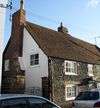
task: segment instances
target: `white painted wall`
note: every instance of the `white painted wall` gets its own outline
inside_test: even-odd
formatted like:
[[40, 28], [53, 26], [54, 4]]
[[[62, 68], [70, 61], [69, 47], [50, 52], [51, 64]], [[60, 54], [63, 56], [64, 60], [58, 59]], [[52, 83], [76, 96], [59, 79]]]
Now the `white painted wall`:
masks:
[[[48, 75], [48, 59], [47, 57], [39, 47], [32, 37], [30, 35], [26, 29], [24, 29], [24, 33], [23, 44], [23, 56], [24, 57], [20, 58], [19, 59], [21, 66], [22, 69], [25, 70], [25, 76], [26, 90], [33, 87], [37, 87], [42, 88], [42, 84], [41, 80], [42, 82], [41, 78], [43, 77], [47, 77]], [[32, 54], [36, 54], [38, 53], [39, 55], [39, 65], [31, 66], [30, 65], [30, 55]]]
[[[0, 6], [0, 91], [1, 89], [1, 82], [2, 68], [2, 58], [3, 46], [3, 42], [4, 32], [5, 18], [5, 13], [6, 9], [5, 8], [1, 8]], [[6, 5], [6, 4], [8, 0], [0, 0], [0, 4], [2, 4]]]

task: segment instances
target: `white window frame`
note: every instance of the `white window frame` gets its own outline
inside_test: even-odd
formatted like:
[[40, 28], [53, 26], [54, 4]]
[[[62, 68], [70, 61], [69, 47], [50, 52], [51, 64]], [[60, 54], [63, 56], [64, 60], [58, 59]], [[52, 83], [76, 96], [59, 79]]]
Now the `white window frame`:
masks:
[[[33, 54], [30, 55], [30, 66], [35, 66], [39, 65], [39, 54], [37, 53]], [[35, 55], [38, 55], [38, 58], [36, 60]], [[32, 60], [31, 57], [31, 56], [34, 56]], [[38, 63], [34, 63], [37, 61], [38, 61]], [[31, 63], [32, 61], [33, 63], [32, 65]]]
[[93, 75], [94, 77], [93, 70], [93, 65], [92, 64], [88, 64], [88, 75], [92, 77]]
[[[77, 63], [78, 62], [70, 61], [65, 60], [64, 63], [64, 71], [65, 75], [77, 75], [77, 65], [75, 66], [73, 65]], [[67, 71], [68, 69], [71, 70], [73, 71]], [[66, 64], [68, 64], [68, 68], [67, 65]]]
[[97, 88], [100, 89], [100, 83], [97, 83]]
[[[77, 92], [76, 91], [77, 89], [75, 84], [67, 84], [65, 88], [65, 93], [66, 101], [70, 100], [74, 100], [76, 96]], [[73, 96], [69, 97], [68, 94], [68, 88], [72, 88], [73, 87], [75, 87], [75, 90], [74, 93], [72, 89], [71, 89], [72, 93], [71, 94], [75, 93], [75, 96]]]
[[9, 68], [10, 64], [9, 63], [9, 59], [6, 59], [4, 63], [4, 69], [5, 71], [9, 71], [10, 69]]

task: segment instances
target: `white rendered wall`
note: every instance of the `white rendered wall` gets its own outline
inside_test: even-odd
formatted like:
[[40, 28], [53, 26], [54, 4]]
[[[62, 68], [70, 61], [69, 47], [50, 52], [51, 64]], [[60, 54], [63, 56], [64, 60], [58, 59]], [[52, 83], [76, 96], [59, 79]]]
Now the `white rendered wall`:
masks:
[[[26, 91], [31, 88], [34, 87], [39, 88], [37, 87], [42, 88], [42, 84], [41, 80], [42, 82], [42, 77], [48, 77], [48, 59], [47, 57], [39, 47], [32, 37], [30, 35], [26, 29], [24, 29], [24, 33], [23, 44], [23, 56], [24, 57], [20, 58], [19, 59], [21, 66], [22, 69], [25, 70], [25, 77]], [[36, 54], [38, 53], [39, 55], [39, 65], [31, 66], [30, 65], [30, 55], [32, 54]]]
[[[1, 82], [2, 68], [2, 58], [3, 46], [3, 42], [4, 32], [5, 18], [5, 13], [6, 9], [5, 8], [1, 8], [0, 6], [0, 92], [1, 90]], [[0, 0], [0, 4], [6, 5], [7, 1], [8, 0]]]

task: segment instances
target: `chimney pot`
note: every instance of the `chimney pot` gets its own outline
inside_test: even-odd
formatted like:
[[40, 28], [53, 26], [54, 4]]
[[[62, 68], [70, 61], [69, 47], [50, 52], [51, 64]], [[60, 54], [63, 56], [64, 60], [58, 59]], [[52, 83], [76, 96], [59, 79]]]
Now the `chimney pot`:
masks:
[[68, 33], [68, 30], [65, 26], [64, 28], [62, 21], [59, 28], [58, 26], [58, 32], [67, 33]]

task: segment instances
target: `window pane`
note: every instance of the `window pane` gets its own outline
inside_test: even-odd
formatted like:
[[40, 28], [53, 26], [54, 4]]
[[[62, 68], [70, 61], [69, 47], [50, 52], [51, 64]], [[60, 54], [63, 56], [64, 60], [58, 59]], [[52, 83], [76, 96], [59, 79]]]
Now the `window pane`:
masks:
[[77, 63], [74, 63], [74, 70], [76, 74], [77, 72]]
[[28, 99], [30, 103], [30, 108], [58, 108], [56, 106], [49, 102], [45, 100], [37, 98], [30, 98]]
[[39, 61], [37, 60], [35, 60], [35, 65], [39, 64]]
[[66, 66], [68, 66], [68, 62], [64, 62], [66, 63]]
[[38, 59], [39, 57], [39, 55], [37, 53], [35, 56], [35, 59]]
[[94, 91], [90, 92], [92, 91], [88, 91], [84, 92], [80, 92], [78, 96], [77, 95], [76, 100], [95, 100], [99, 99], [99, 92], [94, 92], [96, 91], [92, 92]]
[[69, 72], [68, 68], [66, 68], [66, 72]]
[[29, 56], [32, 58], [30, 59], [34, 59], [35, 58], [34, 55]]
[[42, 108], [42, 105], [46, 103], [46, 101], [36, 98], [30, 98], [28, 99], [30, 104], [30, 108]]
[[26, 100], [24, 99], [19, 98], [17, 99], [11, 99], [3, 100], [1, 103], [2, 108], [28, 108], [26, 102]]
[[34, 61], [30, 61], [30, 65], [34, 65]]
[[68, 72], [71, 72], [70, 66], [68, 69]]

